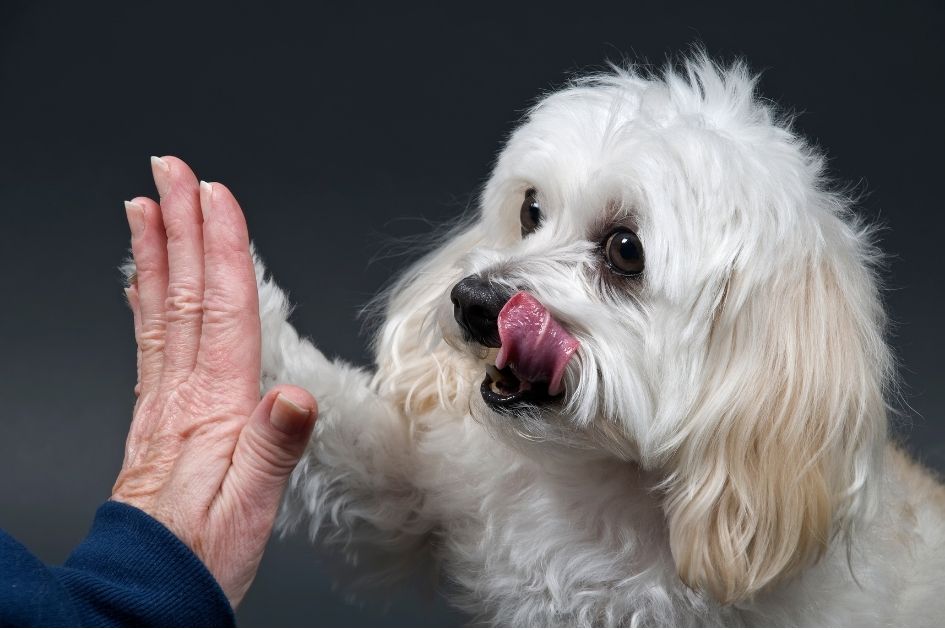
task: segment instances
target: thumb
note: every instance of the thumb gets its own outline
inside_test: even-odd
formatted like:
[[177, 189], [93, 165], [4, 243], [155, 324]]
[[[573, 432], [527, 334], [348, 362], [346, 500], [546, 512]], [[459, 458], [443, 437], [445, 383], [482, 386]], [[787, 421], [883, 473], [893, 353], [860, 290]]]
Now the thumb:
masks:
[[241, 433], [233, 455], [233, 463], [228, 475], [232, 491], [257, 510], [275, 513], [289, 476], [305, 450], [317, 416], [317, 405], [313, 396], [303, 389], [292, 386], [278, 386], [266, 394], [257, 406]]

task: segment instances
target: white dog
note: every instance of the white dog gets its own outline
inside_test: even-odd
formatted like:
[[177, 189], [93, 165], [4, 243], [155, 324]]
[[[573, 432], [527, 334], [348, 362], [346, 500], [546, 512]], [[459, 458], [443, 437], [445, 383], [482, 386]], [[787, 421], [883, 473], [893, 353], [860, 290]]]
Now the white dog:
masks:
[[920, 625], [945, 623], [945, 488], [889, 443], [886, 415], [892, 371], [869, 231], [851, 215], [849, 199], [827, 189], [821, 156], [755, 95], [755, 80], [741, 63], [724, 69], [699, 56], [657, 76], [622, 70], [581, 80], [539, 101], [507, 143], [481, 196], [479, 214], [405, 274], [385, 298], [384, 322], [375, 341], [376, 367], [372, 372], [327, 359], [287, 323], [287, 299], [258, 266], [264, 341], [264, 383], [293, 382], [316, 393], [322, 412], [309, 452], [295, 473], [282, 515], [283, 527], [300, 524], [348, 544], [364, 540], [408, 559], [430, 550], [457, 591], [453, 601], [482, 621], [505, 625]]

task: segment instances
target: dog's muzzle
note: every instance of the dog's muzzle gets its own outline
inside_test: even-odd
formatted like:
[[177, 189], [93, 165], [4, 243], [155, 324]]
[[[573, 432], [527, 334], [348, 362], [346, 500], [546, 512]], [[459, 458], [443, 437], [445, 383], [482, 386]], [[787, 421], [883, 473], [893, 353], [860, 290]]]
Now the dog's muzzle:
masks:
[[475, 274], [463, 279], [452, 288], [450, 296], [455, 317], [467, 341], [474, 341], [485, 347], [500, 349], [496, 355], [487, 354], [495, 364], [486, 366], [486, 373], [479, 390], [484, 400], [492, 409], [503, 413], [512, 413], [559, 399], [563, 393], [562, 379], [565, 367], [580, 343], [552, 317], [550, 312], [532, 295], [522, 290], [511, 296], [507, 288], [487, 281]]

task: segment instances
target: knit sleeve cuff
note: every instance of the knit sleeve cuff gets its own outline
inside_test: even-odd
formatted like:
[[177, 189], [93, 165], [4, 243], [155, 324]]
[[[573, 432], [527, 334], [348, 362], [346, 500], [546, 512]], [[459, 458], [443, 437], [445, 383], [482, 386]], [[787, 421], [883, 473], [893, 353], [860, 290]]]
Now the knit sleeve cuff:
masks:
[[178, 626], [235, 626], [234, 613], [222, 589], [200, 559], [166, 527], [143, 511], [123, 503], [108, 501], [99, 508], [88, 536], [75, 550], [59, 571], [60, 583], [71, 592], [83, 619], [94, 625]]

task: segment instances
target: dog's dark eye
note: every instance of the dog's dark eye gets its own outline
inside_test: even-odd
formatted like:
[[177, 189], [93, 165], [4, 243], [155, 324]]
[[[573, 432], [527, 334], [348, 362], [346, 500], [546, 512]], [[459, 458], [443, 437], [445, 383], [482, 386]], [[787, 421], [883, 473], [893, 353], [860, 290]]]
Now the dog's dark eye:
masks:
[[622, 275], [635, 275], [641, 273], [644, 267], [644, 261], [642, 244], [635, 233], [626, 229], [619, 229], [608, 237], [604, 245], [604, 252], [608, 263], [613, 271]]
[[536, 230], [540, 225], [542, 218], [541, 210], [536, 197], [537, 193], [534, 189], [529, 189], [526, 193], [520, 211], [521, 233], [523, 238]]

